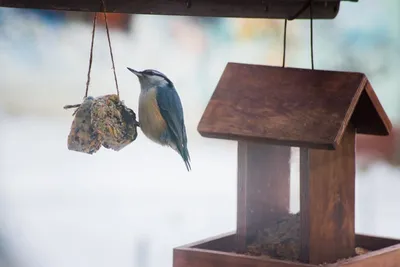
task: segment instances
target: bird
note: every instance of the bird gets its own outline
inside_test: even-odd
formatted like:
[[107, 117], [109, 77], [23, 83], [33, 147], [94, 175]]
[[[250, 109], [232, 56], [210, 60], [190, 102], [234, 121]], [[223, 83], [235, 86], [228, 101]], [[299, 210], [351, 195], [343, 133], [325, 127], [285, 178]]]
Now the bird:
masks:
[[169, 146], [179, 154], [182, 158], [188, 171], [191, 171], [191, 161], [188, 149], [188, 144], [182, 104], [179, 96], [172, 81], [165, 74], [153, 69], [147, 69], [142, 71], [138, 71], [131, 68], [127, 67], [128, 70], [137, 76], [140, 84], [141, 90], [139, 98], [139, 107], [138, 112], [139, 122], [139, 126], [146, 137], [154, 142], [163, 146]]

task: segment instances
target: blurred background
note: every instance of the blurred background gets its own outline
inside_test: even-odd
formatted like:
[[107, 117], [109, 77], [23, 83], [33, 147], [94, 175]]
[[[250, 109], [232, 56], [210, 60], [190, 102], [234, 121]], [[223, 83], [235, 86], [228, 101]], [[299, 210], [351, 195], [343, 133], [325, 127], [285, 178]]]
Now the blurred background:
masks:
[[[136, 77], [126, 70], [127, 66], [137, 69], [153, 68], [163, 72], [174, 81], [184, 106], [193, 171], [188, 173], [180, 157], [170, 149], [161, 147], [148, 141], [141, 132], [135, 142], [119, 152], [102, 149], [93, 156], [67, 150], [67, 138], [73, 117], [72, 111], [61, 108], [66, 104], [80, 103], [84, 94], [89, 54], [93, 14], [0, 8], [0, 266], [15, 267], [65, 267], [73, 266], [172, 267], [172, 248], [204, 238], [234, 230], [236, 225], [236, 142], [201, 138], [196, 128], [203, 111], [228, 61], [274, 65], [281, 65], [283, 29], [283, 20], [196, 18], [113, 14], [108, 16], [121, 97], [136, 113], [138, 104], [139, 84]], [[366, 73], [395, 127], [390, 137], [359, 137], [357, 141], [356, 229], [359, 233], [400, 238], [400, 145], [398, 127], [400, 120], [400, 0], [363, 0], [358, 3], [344, 3], [336, 20], [314, 21], [315, 65], [317, 69], [356, 71]], [[96, 34], [90, 94], [95, 96], [116, 92], [104, 26], [98, 26]], [[288, 22], [287, 53], [287, 66], [310, 68], [309, 21]], [[298, 149], [292, 149], [292, 192], [291, 211], [298, 212]]]

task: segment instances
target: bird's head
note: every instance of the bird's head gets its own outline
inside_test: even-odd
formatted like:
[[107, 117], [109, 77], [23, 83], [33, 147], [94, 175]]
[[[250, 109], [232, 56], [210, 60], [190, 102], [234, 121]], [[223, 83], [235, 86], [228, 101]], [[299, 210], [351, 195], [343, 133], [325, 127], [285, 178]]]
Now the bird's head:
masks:
[[162, 73], [156, 70], [151, 69], [147, 69], [142, 71], [137, 71], [128, 67], [127, 69], [133, 73], [137, 76], [141, 85], [142, 90], [146, 90], [155, 87], [168, 85], [169, 86], [173, 86], [173, 83]]

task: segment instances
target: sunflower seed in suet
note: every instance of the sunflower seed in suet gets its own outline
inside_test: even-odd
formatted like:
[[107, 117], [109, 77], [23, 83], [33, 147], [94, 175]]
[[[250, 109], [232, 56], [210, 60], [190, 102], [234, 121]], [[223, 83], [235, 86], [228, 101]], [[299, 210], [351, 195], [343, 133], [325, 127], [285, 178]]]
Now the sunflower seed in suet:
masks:
[[135, 140], [137, 136], [137, 132], [136, 128], [139, 124], [136, 120], [136, 115], [131, 109], [127, 108], [117, 95], [106, 95], [97, 98], [89, 97], [85, 98], [81, 105], [70, 105], [63, 108], [78, 107], [74, 114], [75, 116], [68, 139], [68, 149], [75, 151], [92, 154], [98, 151], [102, 144], [105, 148], [109, 148], [118, 151]]
[[96, 99], [92, 106], [92, 120], [93, 126], [102, 137], [103, 141], [102, 143], [105, 148], [109, 148], [118, 151], [135, 140], [137, 136], [137, 132], [136, 128], [138, 124], [135, 113], [124, 105], [124, 103], [120, 101], [117, 95], [105, 95], [107, 96], [100, 97]]
[[102, 144], [101, 136], [99, 136], [97, 132], [93, 127], [91, 121], [91, 109], [93, 104], [95, 100], [93, 97], [87, 97], [80, 106], [76, 109], [75, 113], [75, 117], [72, 123], [71, 129], [70, 133], [68, 137], [68, 149], [70, 150], [92, 154], [98, 151]]

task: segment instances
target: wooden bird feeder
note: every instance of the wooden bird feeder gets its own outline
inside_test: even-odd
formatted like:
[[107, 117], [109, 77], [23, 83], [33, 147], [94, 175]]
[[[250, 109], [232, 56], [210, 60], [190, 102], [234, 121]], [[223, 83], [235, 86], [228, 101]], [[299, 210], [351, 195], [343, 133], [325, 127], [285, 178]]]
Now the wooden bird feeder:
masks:
[[[400, 241], [389, 239], [355, 234], [355, 133], [374, 135], [389, 135], [391, 124], [365, 75], [360, 73], [324, 71], [228, 63], [198, 126], [198, 130], [203, 137], [238, 140], [238, 178], [237, 231], [174, 249], [174, 267], [209, 267], [213, 266], [246, 267], [294, 267], [319, 266], [326, 263], [330, 266], [398, 267], [400, 262]], [[272, 221], [276, 221], [289, 213], [290, 146], [300, 147], [300, 258], [298, 262], [251, 256], [240, 255], [256, 234]], [[356, 257], [355, 247], [361, 247], [371, 252]]]
[[[331, 267], [398, 267], [400, 262], [400, 240], [361, 235], [355, 234], [355, 133], [374, 135], [389, 135], [391, 124], [365, 75], [360, 73], [320, 71], [229, 63], [226, 68], [198, 126], [199, 131], [204, 137], [238, 140], [238, 180], [237, 231], [174, 249], [173, 266], [181, 267], [311, 267], [326, 263]], [[293, 19], [309, 19], [311, 12], [303, 12], [309, 8], [310, 0], [153, 0], [149, 1], [135, 0], [113, 0], [107, 1], [107, 12], [145, 14], [223, 17]], [[246, 256], [242, 254], [248, 245], [265, 226], [289, 214], [290, 146], [300, 147], [300, 227], [299, 261], [279, 260], [267, 257]], [[100, 0], [0, 0], [0, 6], [73, 11], [98, 12], [102, 10]], [[339, 12], [340, 0], [313, 0], [313, 19], [334, 19]], [[369, 253], [359, 256], [355, 255], [355, 247], [367, 249]], [[353, 2], [358, 0], [341, 0]]]

